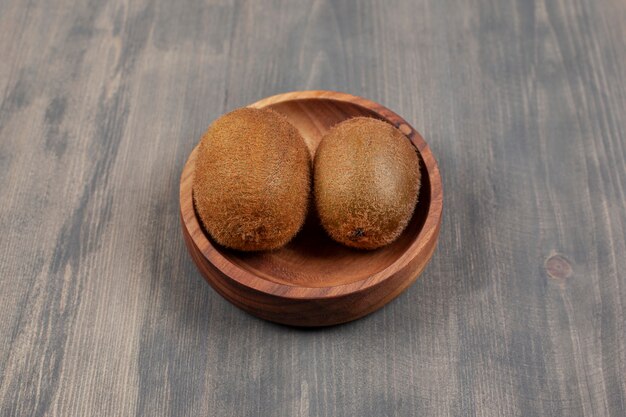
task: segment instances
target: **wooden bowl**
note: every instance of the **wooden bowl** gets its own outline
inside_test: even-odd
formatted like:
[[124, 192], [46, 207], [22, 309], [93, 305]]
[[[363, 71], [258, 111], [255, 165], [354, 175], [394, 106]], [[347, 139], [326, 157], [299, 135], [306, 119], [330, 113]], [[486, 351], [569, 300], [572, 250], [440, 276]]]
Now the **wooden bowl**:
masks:
[[442, 188], [438, 167], [429, 147], [420, 134], [398, 115], [374, 102], [348, 94], [326, 91], [300, 91], [273, 96], [254, 103], [250, 107], [262, 108], [268, 107], [285, 115], [304, 137], [312, 155], [324, 133], [337, 123], [356, 116], [369, 116], [389, 122], [400, 129], [419, 150], [422, 184], [416, 209], [408, 226], [399, 239], [387, 246], [373, 251], [354, 250], [332, 241], [324, 232], [313, 209], [299, 234], [284, 248], [268, 252], [244, 253], [221, 247], [210, 238], [201, 225], [195, 211], [192, 196], [192, 187], [197, 149], [191, 153], [182, 173], [180, 188], [181, 222], [186, 245], [197, 267], [208, 282], [216, 291], [233, 304], [258, 317], [280, 323], [299, 326], [325, 326], [351, 321], [377, 310], [397, 296], [411, 284], [422, 271], [433, 254], [439, 233], [442, 210]]

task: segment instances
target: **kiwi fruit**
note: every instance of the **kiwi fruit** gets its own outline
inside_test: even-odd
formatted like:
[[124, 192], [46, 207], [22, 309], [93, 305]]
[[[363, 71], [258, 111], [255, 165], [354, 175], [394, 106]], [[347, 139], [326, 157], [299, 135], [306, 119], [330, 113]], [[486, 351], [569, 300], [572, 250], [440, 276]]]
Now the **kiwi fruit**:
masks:
[[217, 243], [226, 247], [243, 251], [271, 250], [283, 246], [295, 236], [304, 223], [308, 208], [311, 183], [311, 160], [307, 146], [298, 131], [283, 115], [268, 109], [241, 108], [224, 115], [215, 121], [204, 134], [198, 147], [193, 188], [193, 195], [196, 211], [205, 229]]
[[389, 244], [399, 237], [411, 218], [416, 205], [420, 186], [419, 160], [417, 150], [405, 135], [392, 125], [376, 119], [365, 117], [356, 117], [337, 124], [322, 138], [314, 159], [314, 185], [315, 205], [322, 225], [332, 239], [348, 246], [363, 249], [374, 249]]

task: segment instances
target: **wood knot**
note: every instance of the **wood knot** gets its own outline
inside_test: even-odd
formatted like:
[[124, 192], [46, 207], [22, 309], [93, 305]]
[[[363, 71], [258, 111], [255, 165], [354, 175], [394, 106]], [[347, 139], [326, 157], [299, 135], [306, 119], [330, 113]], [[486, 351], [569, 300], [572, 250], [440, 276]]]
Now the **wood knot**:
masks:
[[563, 280], [568, 278], [572, 275], [573, 271], [572, 265], [569, 260], [562, 255], [558, 254], [555, 254], [546, 259], [544, 267], [549, 277], [559, 280]]
[[399, 129], [402, 133], [408, 136], [411, 132], [412, 130], [408, 125], [403, 123], [404, 124], [400, 124]]

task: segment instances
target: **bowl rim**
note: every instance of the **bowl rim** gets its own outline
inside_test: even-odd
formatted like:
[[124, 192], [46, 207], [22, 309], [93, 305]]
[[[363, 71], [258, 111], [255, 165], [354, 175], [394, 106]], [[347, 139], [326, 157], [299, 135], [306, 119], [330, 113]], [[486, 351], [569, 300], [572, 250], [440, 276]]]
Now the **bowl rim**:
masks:
[[180, 180], [180, 209], [181, 221], [192, 243], [209, 263], [225, 276], [241, 285], [271, 296], [286, 296], [291, 299], [323, 299], [339, 297], [367, 290], [383, 282], [408, 266], [413, 259], [424, 254], [430, 257], [425, 251], [431, 242], [438, 237], [443, 205], [443, 193], [440, 174], [437, 163], [427, 143], [415, 129], [401, 117], [387, 108], [373, 101], [347, 93], [324, 90], [309, 90], [307, 91], [294, 91], [266, 97], [247, 106], [257, 108], [295, 100], [320, 99], [343, 101], [363, 107], [396, 126], [418, 149], [430, 181], [431, 197], [424, 224], [408, 248], [390, 264], [383, 269], [360, 280], [345, 284], [321, 287], [312, 287], [282, 284], [264, 279], [239, 266], [220, 253], [205, 234], [193, 209], [192, 183], [197, 145], [193, 149], [185, 163]]

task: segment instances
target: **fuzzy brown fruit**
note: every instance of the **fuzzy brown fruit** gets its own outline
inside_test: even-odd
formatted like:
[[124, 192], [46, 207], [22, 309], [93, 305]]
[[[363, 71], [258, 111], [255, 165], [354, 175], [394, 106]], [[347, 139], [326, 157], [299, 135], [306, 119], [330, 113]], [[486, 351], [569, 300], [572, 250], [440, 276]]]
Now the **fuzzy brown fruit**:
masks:
[[304, 223], [308, 207], [311, 179], [311, 164], [308, 150], [299, 132], [279, 113], [266, 109], [241, 108], [222, 116], [212, 124], [202, 138], [198, 150], [193, 188], [193, 194], [196, 210], [205, 228], [217, 243], [227, 247], [244, 251], [269, 250], [281, 247], [294, 237]]
[[416, 149], [400, 131], [388, 123], [373, 118], [357, 117], [345, 121], [333, 127], [323, 138], [317, 150], [314, 163], [314, 190], [316, 207], [323, 227], [333, 239], [348, 246], [363, 249], [374, 249], [391, 243], [400, 235], [407, 225], [416, 206], [420, 185], [419, 161]]

